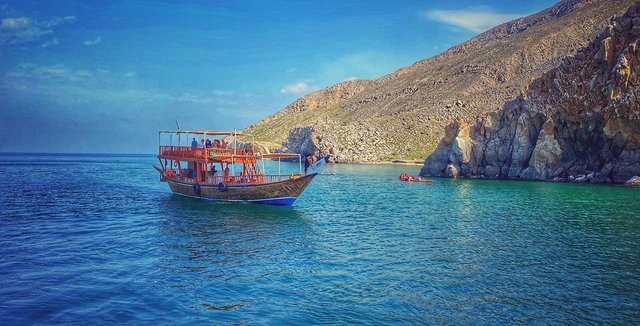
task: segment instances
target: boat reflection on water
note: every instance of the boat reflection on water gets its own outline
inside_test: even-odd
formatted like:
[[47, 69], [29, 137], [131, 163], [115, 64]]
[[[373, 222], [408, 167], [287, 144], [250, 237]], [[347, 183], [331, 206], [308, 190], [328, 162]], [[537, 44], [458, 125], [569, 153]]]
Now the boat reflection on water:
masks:
[[235, 226], [245, 228], [268, 226], [305, 224], [307, 223], [305, 215], [299, 210], [292, 206], [254, 205], [248, 204], [226, 203], [221, 203], [218, 205], [210, 205], [210, 203], [205, 201], [199, 201], [186, 197], [171, 195], [166, 198], [162, 205], [167, 214], [167, 218], [163, 224], [184, 227], [188, 226], [193, 231], [200, 229], [213, 232], [217, 229]]
[[[223, 310], [227, 307], [239, 309], [256, 298], [250, 296], [251, 290], [246, 287], [261, 281], [270, 282], [271, 277], [280, 279], [300, 269], [304, 264], [305, 257], [314, 256], [315, 250], [312, 227], [306, 217], [294, 207], [244, 204], [227, 204], [211, 205], [206, 202], [178, 196], [170, 196], [162, 204], [167, 215], [159, 225], [157, 236], [161, 259], [157, 261], [158, 279], [166, 287], [186, 289], [181, 295], [203, 295], [200, 305], [195, 305], [193, 309]], [[247, 297], [240, 298], [236, 297], [231, 301], [226, 301], [229, 296], [221, 295], [225, 293], [245, 293]]]

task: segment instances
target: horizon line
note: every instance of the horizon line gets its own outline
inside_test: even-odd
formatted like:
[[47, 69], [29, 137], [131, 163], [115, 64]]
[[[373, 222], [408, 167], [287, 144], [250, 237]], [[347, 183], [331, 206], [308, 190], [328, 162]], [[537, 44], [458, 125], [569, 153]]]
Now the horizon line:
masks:
[[127, 155], [132, 156], [136, 155], [141, 156], [145, 156], [158, 155], [154, 153], [117, 153], [101, 152], [103, 153], [97, 152], [10, 152], [0, 151], [0, 155], [6, 155], [4, 154], [15, 155]]

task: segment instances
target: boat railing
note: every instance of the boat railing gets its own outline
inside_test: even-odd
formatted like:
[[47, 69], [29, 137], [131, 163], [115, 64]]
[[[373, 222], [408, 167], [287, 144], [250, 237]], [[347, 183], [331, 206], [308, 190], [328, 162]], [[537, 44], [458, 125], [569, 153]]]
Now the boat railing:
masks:
[[[258, 175], [242, 177], [243, 176], [214, 176], [207, 174], [204, 182], [205, 184], [218, 185], [219, 183], [230, 184], [258, 184], [271, 183], [289, 180], [293, 178], [300, 177], [296, 175]], [[168, 178], [177, 181], [189, 183], [195, 183], [197, 178], [192, 178], [175, 174], [177, 171], [166, 177]]]
[[215, 176], [207, 175], [206, 182], [208, 184], [217, 184], [221, 183], [230, 184], [260, 184], [277, 182], [284, 181], [291, 179], [293, 177], [290, 175], [264, 175], [260, 175], [246, 176], [245, 177], [239, 176]]
[[188, 183], [195, 183], [196, 180], [197, 179], [188, 177], [176, 175], [172, 175], [172, 176], [167, 178], [172, 179], [174, 179], [172, 180]]
[[[195, 158], [214, 157], [218, 155], [234, 155], [234, 149], [230, 148], [220, 148], [216, 147], [208, 148], [196, 148], [188, 146], [159, 146], [159, 154], [166, 157]], [[243, 149], [235, 149], [235, 155], [246, 155], [246, 151]]]

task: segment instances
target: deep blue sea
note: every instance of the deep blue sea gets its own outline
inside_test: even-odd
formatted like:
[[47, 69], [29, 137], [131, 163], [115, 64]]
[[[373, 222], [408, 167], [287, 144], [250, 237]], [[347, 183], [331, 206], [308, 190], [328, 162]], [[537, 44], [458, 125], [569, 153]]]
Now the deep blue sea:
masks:
[[319, 175], [292, 208], [245, 204], [217, 204], [173, 195], [151, 165], [157, 162], [154, 156], [61, 155], [0, 155], [0, 325], [27, 324], [295, 324], [478, 324], [533, 323], [537, 324], [640, 323], [640, 189], [611, 186], [479, 180], [434, 179], [434, 184], [402, 183], [396, 180], [401, 172], [418, 173], [418, 166], [362, 165], [327, 165], [323, 171], [336, 175]]

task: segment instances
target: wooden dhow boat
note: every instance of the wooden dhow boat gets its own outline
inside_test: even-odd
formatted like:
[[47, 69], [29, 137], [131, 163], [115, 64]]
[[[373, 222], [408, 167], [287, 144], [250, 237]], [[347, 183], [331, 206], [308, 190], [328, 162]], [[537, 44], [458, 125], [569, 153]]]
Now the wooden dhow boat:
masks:
[[[302, 158], [300, 154], [282, 153], [262, 154], [255, 151], [252, 141], [238, 145], [238, 137], [247, 137], [248, 135], [235, 132], [179, 130], [175, 131], [160, 131], [158, 159], [161, 167], [153, 166], [160, 174], [160, 180], [167, 183], [173, 193], [184, 196], [222, 202], [245, 202], [278, 205], [292, 205], [314, 178], [327, 159], [322, 159], [302, 171]], [[298, 173], [281, 174], [281, 161], [298, 160]], [[265, 174], [265, 161], [278, 161], [278, 174]], [[163, 136], [169, 136], [169, 145], [162, 145]], [[181, 145], [186, 138], [188, 144], [190, 137], [194, 137], [190, 144]], [[173, 145], [174, 138], [177, 138], [178, 145]]]

